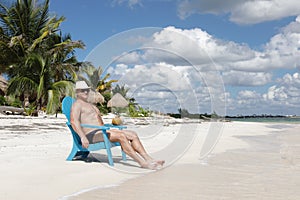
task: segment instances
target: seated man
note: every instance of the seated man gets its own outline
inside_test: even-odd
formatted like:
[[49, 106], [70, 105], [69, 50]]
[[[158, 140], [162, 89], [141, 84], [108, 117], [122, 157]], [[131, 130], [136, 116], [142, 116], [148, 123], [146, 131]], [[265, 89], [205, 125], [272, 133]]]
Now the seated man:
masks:
[[[103, 126], [104, 124], [100, 112], [95, 105], [88, 102], [89, 93], [90, 89], [87, 84], [83, 81], [77, 81], [76, 84], [76, 93], [77, 99], [74, 103], [71, 110], [71, 115], [70, 119], [72, 127], [77, 133], [80, 136], [82, 145], [84, 148], [88, 148], [89, 144], [98, 142], [103, 140], [103, 136], [102, 132], [97, 129], [89, 128], [82, 128], [79, 124], [85, 124], [98, 125]], [[110, 129], [112, 130], [107, 130], [108, 137], [111, 142], [119, 142], [122, 148], [125, 153], [136, 161], [143, 168], [153, 169], [157, 169], [161, 168], [165, 161], [161, 160], [154, 160], [145, 150], [138, 136], [134, 131], [126, 130]]]

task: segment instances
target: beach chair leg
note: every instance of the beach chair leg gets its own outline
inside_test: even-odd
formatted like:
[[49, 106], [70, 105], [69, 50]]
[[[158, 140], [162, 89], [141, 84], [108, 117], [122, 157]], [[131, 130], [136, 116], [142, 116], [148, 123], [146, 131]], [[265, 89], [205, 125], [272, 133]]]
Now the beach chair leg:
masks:
[[114, 163], [112, 157], [111, 148], [109, 147], [105, 150], [107, 151], [108, 161], [110, 166], [114, 166]]
[[77, 153], [78, 150], [74, 145], [69, 155], [66, 160], [68, 161], [72, 161], [75, 156]]
[[122, 158], [122, 160], [125, 161], [127, 161], [126, 154], [121, 148]]
[[114, 163], [112, 157], [111, 148], [111, 144], [108, 138], [107, 134], [105, 130], [103, 130], [103, 134], [104, 144], [107, 152], [108, 160], [110, 166], [114, 166]]

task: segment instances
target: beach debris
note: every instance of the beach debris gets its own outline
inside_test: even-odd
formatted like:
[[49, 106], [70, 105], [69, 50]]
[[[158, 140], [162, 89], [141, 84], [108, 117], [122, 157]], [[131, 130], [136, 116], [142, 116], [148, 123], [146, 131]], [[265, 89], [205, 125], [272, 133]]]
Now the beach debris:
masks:
[[24, 108], [19, 108], [11, 106], [0, 106], [0, 113], [5, 115], [14, 114], [12, 115], [17, 114], [23, 114], [25, 112]]

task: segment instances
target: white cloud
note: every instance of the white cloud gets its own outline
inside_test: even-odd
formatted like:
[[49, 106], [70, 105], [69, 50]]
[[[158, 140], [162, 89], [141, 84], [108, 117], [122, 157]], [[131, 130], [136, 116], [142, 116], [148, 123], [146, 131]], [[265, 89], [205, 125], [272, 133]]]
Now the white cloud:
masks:
[[[232, 70], [252, 72], [265, 72], [280, 68], [291, 69], [299, 68], [300, 52], [300, 15], [296, 20], [287, 25], [286, 27], [282, 28], [278, 34], [274, 35], [266, 45], [262, 51], [256, 51], [243, 44], [240, 44], [229, 41], [223, 41], [213, 37], [206, 32], [199, 29], [184, 30], [171, 27], [167, 27], [160, 32], [155, 34], [152, 45], [158, 48], [165, 49], [171, 52], [175, 52], [192, 63], [201, 66], [206, 66], [210, 64], [221, 71]], [[156, 60], [152, 57], [159, 59], [163, 57], [164, 61], [176, 64], [174, 56], [172, 58], [160, 53], [155, 54], [155, 51], [148, 51], [145, 56], [149, 59]]]
[[198, 28], [187, 30], [180, 29], [173, 27], [167, 27], [160, 32], [155, 34], [151, 45], [171, 52], [175, 52], [180, 56], [190, 61], [194, 64], [205, 64], [212, 61], [212, 60], [217, 61], [221, 60], [224, 62], [229, 62], [243, 60], [248, 59], [255, 54], [252, 50], [245, 45], [240, 45], [236, 43], [229, 41], [222, 41], [217, 39], [210, 35], [206, 32]]
[[265, 109], [266, 107], [266, 102], [263, 100], [262, 95], [254, 90], [243, 90], [238, 92], [237, 97], [232, 97], [229, 92], [228, 94], [227, 92], [226, 99], [226, 107], [227, 111], [231, 114], [228, 115], [241, 115], [264, 114], [269, 112], [264, 112], [269, 109]]
[[184, 71], [186, 70], [179, 67], [175, 67], [171, 65], [164, 63], [155, 63], [157, 64], [145, 65], [136, 65], [130, 68], [125, 69], [125, 65], [118, 65], [115, 70], [113, 68], [108, 72], [114, 74], [119, 73], [117, 74], [123, 73], [119, 78], [121, 82], [126, 82], [126, 84], [131, 86], [132, 90], [139, 90], [139, 88], [146, 84], [151, 85], [155, 85], [161, 87], [161, 90], [180, 91], [185, 91], [189, 89], [189, 80], [186, 79]]
[[[112, 78], [119, 80], [117, 84], [125, 84], [129, 89], [128, 95], [135, 98], [138, 103], [144, 107], [158, 107], [153, 109], [168, 112], [176, 112], [179, 107], [188, 109], [190, 111], [195, 113], [200, 110], [199, 105], [209, 111], [205, 108], [210, 108], [211, 100], [208, 88], [203, 84], [203, 80], [199, 74], [197, 74], [194, 68], [190, 66], [176, 66], [164, 63], [152, 63], [154, 64], [129, 66], [124, 64], [120, 64], [110, 67], [107, 72], [111, 74]], [[217, 96], [220, 96], [219, 92]]]
[[175, 65], [194, 65], [205, 70], [214, 70], [218, 67], [222, 69], [227, 67], [228, 63], [240, 62], [254, 58], [256, 56], [256, 52], [250, 49], [247, 45], [239, 44], [229, 41], [223, 41], [213, 37], [206, 32], [198, 28], [192, 29], [180, 29], [173, 27], [166, 27], [153, 35], [152, 40], [149, 40], [141, 46], [142, 51], [137, 52], [124, 53], [122, 56], [118, 58], [118, 62], [127, 64], [148, 63], [166, 62]]
[[278, 84], [269, 88], [268, 93], [264, 94], [264, 98], [272, 101], [278, 103], [282, 103], [283, 101], [285, 105], [287, 105], [294, 106], [299, 108], [300, 90], [300, 77], [299, 73], [298, 73], [291, 74], [285, 74], [282, 78], [278, 80]]
[[277, 80], [277, 82], [283, 85], [288, 86], [286, 85], [291, 85], [295, 87], [300, 87], [300, 80], [299, 73], [295, 73], [292, 75], [288, 73], [289, 74], [286, 74], [281, 78]]
[[163, 62], [174, 66], [193, 65], [198, 70], [202, 72], [219, 71], [224, 75], [224, 83], [237, 86], [260, 86], [268, 83], [273, 80], [271, 74], [273, 69], [295, 69], [300, 67], [300, 24], [298, 19], [281, 29], [279, 33], [273, 36], [262, 51], [256, 51], [243, 44], [240, 44], [229, 41], [223, 41], [213, 37], [206, 32], [198, 28], [192, 29], [180, 29], [173, 27], [167, 27], [158, 32], [153, 35], [152, 41], [148, 40], [141, 48], [146, 47], [152, 47], [136, 52], [131, 52], [120, 57], [118, 62], [128, 64], [158, 63]]
[[232, 71], [227, 71], [229, 72], [224, 72], [222, 75], [225, 85], [242, 86], [262, 86], [272, 81], [272, 75], [271, 73], [261, 72], [250, 72]]
[[114, 61], [114, 62], [126, 64], [135, 63], [139, 63], [141, 56], [138, 52], [134, 51], [129, 53], [124, 53], [124, 54], [118, 57], [113, 59]]
[[191, 15], [196, 13], [200, 13], [223, 14], [230, 13], [230, 21], [240, 24], [254, 24], [269, 21], [281, 19], [285, 17], [292, 16], [296, 16], [300, 14], [300, 7], [296, 5], [298, 5], [298, 0], [240, 0], [225, 0], [221, 1], [217, 0], [212, 0], [208, 1], [204, 0], [184, 0], [179, 3], [178, 10], [179, 16], [183, 19]]
[[263, 51], [260, 52], [256, 51], [254, 56], [250, 59], [236, 62], [231, 64], [231, 69], [249, 71], [269, 71], [275, 69], [292, 69], [299, 68], [300, 64], [299, 62], [300, 56], [300, 22], [299, 17], [297, 19], [289, 24], [285, 27], [281, 29], [279, 33], [273, 36], [270, 40], [264, 47]]
[[234, 7], [236, 7], [236, 5], [246, 1], [225, 0], [221, 1], [217, 0], [212, 0], [208, 1], [202, 0], [181, 0], [178, 6], [178, 11], [179, 17], [183, 19], [193, 14], [198, 13], [204, 13], [219, 14], [228, 12]]
[[[281, 113], [284, 105], [284, 112], [289, 113], [299, 112], [300, 86], [299, 73], [287, 74], [277, 80], [272, 79], [277, 69], [296, 71], [300, 66], [300, 16], [296, 20], [279, 30], [278, 34], [274, 35], [261, 51], [253, 50], [246, 45], [218, 39], [198, 28], [192, 29], [180, 29], [173, 27], [167, 27], [154, 34], [151, 40], [147, 40], [141, 48], [121, 56], [116, 63], [124, 63], [115, 66], [108, 72], [116, 75], [121, 82], [127, 84], [140, 102], [145, 105], [155, 105], [163, 109], [176, 111], [179, 105], [190, 106], [190, 110], [197, 110], [199, 105], [201, 111], [208, 112], [215, 109], [213, 104], [222, 104], [226, 95], [229, 112], [239, 113]], [[227, 92], [223, 91], [223, 81], [225, 86], [236, 87], [237, 97], [233, 97]], [[237, 91], [250, 85], [252, 90]], [[218, 72], [222, 75], [222, 80], [217, 76]], [[255, 92], [253, 87], [261, 88]], [[265, 87], [272, 84], [272, 87]], [[190, 99], [191, 95], [194, 99]]]
[[279, 87], [274, 85], [275, 86], [273, 86], [268, 89], [268, 94], [267, 92], [264, 96], [265, 100], [273, 101], [274, 102], [278, 102], [283, 103], [281, 102], [286, 102], [286, 101], [288, 97], [288, 96], [286, 92], [286, 88], [282, 86]]
[[257, 105], [257, 103], [259, 103], [261, 99], [261, 95], [255, 91], [245, 90], [238, 92], [238, 96], [237, 100], [239, 104], [247, 105], [250, 106], [248, 105], [254, 106], [252, 105]]
[[118, 5], [126, 4], [131, 8], [133, 8], [135, 6], [142, 6], [141, 0], [113, 0], [112, 3], [113, 6], [117, 4]]
[[252, 90], [243, 90], [239, 92], [236, 98], [232, 98], [229, 94], [227, 101], [228, 109], [232, 112], [239, 114], [246, 114], [244, 113], [253, 114], [268, 114], [272, 113], [279, 114], [299, 114], [300, 110], [299, 100], [300, 98], [300, 77], [298, 72], [293, 74], [287, 74], [278, 80], [276, 85], [269, 87], [266, 93], [260, 93], [256, 91]]
[[124, 64], [119, 64], [114, 68], [110, 68], [108, 69], [108, 73], [113, 74], [115, 76], [123, 76], [123, 75], [128, 73], [129, 71], [128, 66]]

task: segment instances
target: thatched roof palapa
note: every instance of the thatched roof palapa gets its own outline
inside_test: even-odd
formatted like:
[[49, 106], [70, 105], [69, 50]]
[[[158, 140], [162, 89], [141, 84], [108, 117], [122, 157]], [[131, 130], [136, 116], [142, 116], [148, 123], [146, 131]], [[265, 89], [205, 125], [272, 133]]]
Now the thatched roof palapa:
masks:
[[108, 101], [107, 106], [110, 107], [124, 107], [128, 106], [129, 103], [121, 94], [117, 93]]

